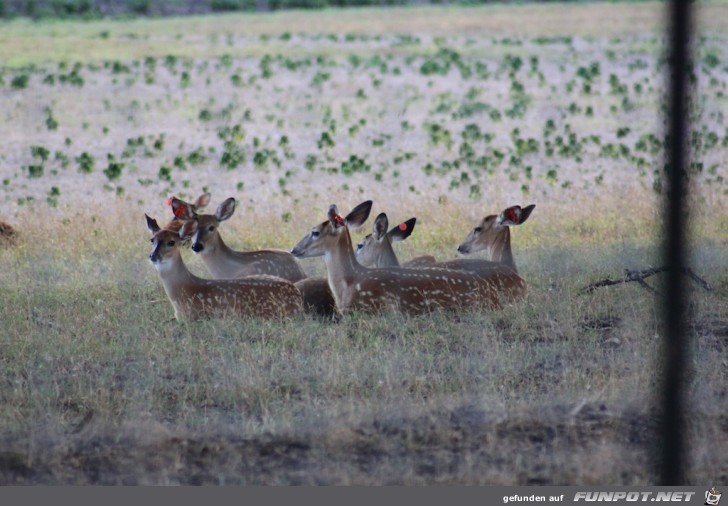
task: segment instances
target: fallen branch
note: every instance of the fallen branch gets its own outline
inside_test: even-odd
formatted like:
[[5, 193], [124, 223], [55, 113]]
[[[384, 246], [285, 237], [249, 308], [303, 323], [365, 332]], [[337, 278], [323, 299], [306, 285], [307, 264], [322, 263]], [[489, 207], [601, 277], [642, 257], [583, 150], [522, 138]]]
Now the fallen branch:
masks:
[[[625, 269], [625, 278], [617, 279], [606, 278], [591, 284], [581, 289], [579, 294], [589, 293], [600, 287], [609, 286], [631, 282], [636, 282], [652, 293], [656, 293], [656, 290], [644, 281], [648, 277], [668, 270], [668, 267], [659, 267], [634, 271], [636, 270]], [[688, 267], [682, 269], [683, 274], [688, 276], [706, 291], [712, 291], [712, 287], [709, 283], [698, 276]]]

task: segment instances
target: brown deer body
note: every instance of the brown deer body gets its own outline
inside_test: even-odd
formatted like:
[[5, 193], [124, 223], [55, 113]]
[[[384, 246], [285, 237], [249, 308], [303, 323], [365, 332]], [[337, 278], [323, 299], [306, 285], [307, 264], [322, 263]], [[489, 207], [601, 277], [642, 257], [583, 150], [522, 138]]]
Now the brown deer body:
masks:
[[354, 310], [377, 312], [384, 310], [396, 310], [411, 314], [427, 313], [434, 309], [459, 310], [471, 307], [499, 308], [498, 293], [491, 283], [472, 274], [445, 269], [409, 269], [401, 268], [369, 269], [358, 263], [353, 250], [349, 229], [361, 226], [368, 216], [371, 209], [371, 200], [359, 205], [344, 218], [339, 215], [334, 205], [330, 207], [328, 220], [315, 227], [292, 249], [292, 254], [298, 257], [311, 257], [323, 255], [327, 267], [328, 281], [338, 309], [342, 314]]
[[306, 275], [299, 263], [290, 253], [282, 250], [268, 249], [247, 252], [233, 250], [224, 242], [218, 229], [221, 222], [230, 218], [235, 210], [235, 199], [227, 198], [217, 209], [214, 214], [197, 214], [194, 210], [207, 204], [200, 196], [194, 206], [175, 198], [170, 199], [175, 217], [185, 220], [196, 220], [199, 228], [192, 238], [192, 250], [199, 255], [211, 275], [216, 279], [230, 279], [259, 274], [266, 274], [276, 276], [294, 282], [304, 279]]
[[161, 230], [156, 221], [146, 216], [148, 228], [153, 235], [150, 260], [159, 273], [166, 293], [175, 310], [175, 317], [179, 320], [195, 320], [205, 317], [221, 316], [278, 318], [300, 314], [303, 309], [301, 293], [291, 282], [273, 276], [259, 275], [237, 279], [209, 280], [200, 278], [191, 273], [185, 265], [180, 254], [180, 244], [191, 237], [197, 230], [197, 221], [181, 222], [176, 226]]
[[[470, 272], [493, 282], [501, 293], [510, 299], [519, 299], [527, 294], [527, 284], [517, 271], [511, 247], [509, 226], [524, 223], [536, 205], [532, 205], [525, 208], [514, 206], [508, 208], [498, 215], [486, 216], [458, 248], [459, 253], [467, 254], [483, 250], [490, 250], [491, 260], [477, 259], [454, 259], [437, 263], [433, 257], [418, 257], [403, 265], [409, 267], [425, 268], [437, 267]], [[383, 267], [399, 264], [391, 243], [398, 240], [402, 240], [409, 236], [414, 226], [413, 218], [386, 233], [381, 232], [387, 228], [387, 216], [383, 212], [377, 218], [379, 225], [375, 222], [373, 233], [366, 237], [357, 247], [357, 257], [364, 266]], [[411, 227], [407, 226], [407, 233], [399, 228], [411, 222]]]
[[506, 208], [500, 214], [486, 216], [468, 235], [457, 249], [463, 255], [485, 250], [489, 252], [491, 257], [490, 261], [477, 259], [455, 259], [443, 262], [442, 265], [449, 268], [477, 273], [478, 275], [491, 278], [497, 283], [500, 292], [506, 294], [509, 299], [518, 299], [524, 297], [527, 292], [527, 283], [518, 273], [511, 247], [510, 226], [519, 225], [525, 222], [535, 208], [533, 204], [522, 208], [517, 205]]
[[528, 218], [536, 206], [532, 204], [523, 208], [519, 206], [512, 206], [505, 209], [499, 214], [486, 216], [478, 226], [474, 228], [457, 248], [458, 252], [465, 254], [486, 250], [490, 252], [491, 261], [508, 267], [517, 272], [511, 246], [510, 226], [523, 224]]
[[306, 278], [294, 283], [301, 293], [303, 300], [304, 312], [326, 318], [333, 318], [337, 313], [336, 302], [329, 286], [327, 278], [319, 277], [314, 278]]

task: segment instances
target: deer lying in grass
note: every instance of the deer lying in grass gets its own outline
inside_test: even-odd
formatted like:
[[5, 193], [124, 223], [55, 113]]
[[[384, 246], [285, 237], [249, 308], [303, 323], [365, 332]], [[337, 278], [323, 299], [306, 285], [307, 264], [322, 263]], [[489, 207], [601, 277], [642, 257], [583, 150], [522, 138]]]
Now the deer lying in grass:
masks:
[[[412, 260], [411, 266], [422, 268], [431, 266], [470, 272], [490, 280], [497, 285], [500, 292], [510, 299], [517, 299], [526, 295], [527, 283], [519, 276], [512, 253], [509, 226], [519, 225], [526, 221], [535, 207], [531, 205], [524, 208], [513, 206], [504, 210], [498, 215], [487, 215], [458, 248], [459, 253], [467, 254], [483, 250], [490, 250], [491, 260], [475, 259], [455, 259], [437, 263], [433, 257], [418, 257]], [[382, 212], [375, 223], [373, 233], [362, 241], [357, 248], [357, 257], [364, 266], [394, 266], [399, 264], [391, 242], [406, 239], [411, 231], [399, 233], [396, 227], [385, 234], [381, 232], [387, 228], [387, 216]]]
[[231, 250], [223, 241], [217, 229], [220, 222], [229, 218], [234, 213], [234, 199], [228, 199], [219, 206], [214, 215], [197, 215], [196, 210], [208, 204], [210, 197], [209, 192], [198, 197], [194, 204], [189, 204], [172, 196], [169, 201], [176, 219], [197, 219], [201, 229], [193, 238], [192, 250], [199, 254], [213, 277], [218, 278], [232, 278], [256, 273], [277, 275], [293, 282], [302, 294], [305, 312], [331, 318], [335, 313], [335, 303], [325, 278], [307, 278], [299, 264], [290, 253], [280, 250], [263, 250], [252, 252], [239, 252]]
[[500, 214], [486, 216], [477, 227], [472, 230], [456, 250], [463, 254], [468, 254], [483, 250], [489, 250], [492, 262], [508, 266], [516, 273], [517, 270], [511, 248], [510, 226], [523, 224], [528, 218], [536, 206], [532, 204], [523, 208], [517, 205], [506, 208]]
[[196, 220], [174, 222], [162, 230], [155, 220], [145, 215], [148, 228], [152, 234], [152, 250], [149, 258], [161, 277], [165, 291], [174, 308], [177, 320], [196, 320], [204, 317], [217, 316], [259, 317], [272, 318], [291, 316], [303, 312], [302, 298], [298, 289], [290, 282], [277, 277], [266, 275], [256, 275], [238, 279], [208, 280], [197, 277], [190, 272], [185, 265], [180, 254], [180, 244], [190, 238], [197, 232], [198, 224]]
[[[304, 300], [305, 312], [327, 317], [333, 317], [336, 313], [336, 302], [330, 289], [327, 278], [308, 278], [295, 283], [301, 292]], [[399, 266], [396, 256], [390, 246], [391, 255], [384, 251], [376, 258], [357, 259], [366, 267], [386, 267]], [[391, 230], [388, 234], [391, 242], [402, 240], [410, 235], [416, 222], [416, 218], [411, 218]], [[375, 222], [375, 232], [376, 238], [372, 238], [373, 234], [368, 235], [365, 241], [383, 239], [376, 234], [381, 234], [382, 218], [386, 221], [386, 216], [382, 213]], [[364, 247], [361, 242], [357, 247], [357, 254]], [[364, 248], [365, 251], [382, 251], [375, 248]], [[386, 232], [387, 225], [385, 221], [382, 229]], [[434, 256], [432, 262], [434, 263]]]
[[468, 235], [456, 250], [462, 254], [469, 254], [484, 250], [489, 252], [491, 257], [490, 261], [478, 259], [455, 259], [447, 261], [441, 263], [444, 267], [472, 272], [485, 277], [489, 277], [497, 282], [499, 291], [506, 294], [510, 299], [518, 299], [524, 297], [527, 292], [527, 283], [518, 273], [511, 247], [510, 226], [521, 225], [526, 221], [536, 206], [532, 204], [523, 208], [517, 205], [506, 208], [497, 215], [487, 215]]
[[401, 264], [393, 250], [392, 243], [407, 239], [415, 228], [416, 218], [411, 218], [387, 231], [388, 225], [388, 219], [386, 213], [380, 213], [375, 220], [372, 233], [366, 236], [362, 241], [358, 243], [355, 252], [357, 259], [362, 266], [379, 268], [394, 267], [407, 267], [434, 266], [436, 262], [435, 257], [428, 255], [417, 257]]
[[370, 214], [372, 202], [366, 201], [354, 208], [345, 218], [338, 214], [336, 206], [330, 206], [328, 214], [328, 220], [313, 228], [292, 250], [292, 254], [298, 257], [313, 257], [323, 255], [327, 268], [328, 282], [340, 313], [346, 313], [355, 310], [374, 312], [385, 310], [396, 310], [411, 314], [426, 313], [434, 309], [457, 310], [473, 307], [499, 308], [497, 291], [491, 282], [469, 273], [440, 268], [414, 269], [399, 268], [373, 269], [366, 268], [357, 262], [348, 228], [359, 228]]
[[217, 209], [214, 214], [197, 214], [196, 209], [209, 203], [209, 193], [199, 197], [194, 205], [173, 197], [169, 200], [175, 217], [184, 221], [195, 220], [198, 224], [197, 232], [192, 237], [192, 250], [199, 255], [211, 275], [216, 279], [232, 279], [257, 274], [269, 274], [294, 282], [304, 279], [306, 275], [297, 260], [288, 252], [282, 250], [270, 249], [243, 252], [233, 250], [225, 244], [219, 231], [220, 223], [230, 218], [235, 210], [235, 199], [227, 198]]

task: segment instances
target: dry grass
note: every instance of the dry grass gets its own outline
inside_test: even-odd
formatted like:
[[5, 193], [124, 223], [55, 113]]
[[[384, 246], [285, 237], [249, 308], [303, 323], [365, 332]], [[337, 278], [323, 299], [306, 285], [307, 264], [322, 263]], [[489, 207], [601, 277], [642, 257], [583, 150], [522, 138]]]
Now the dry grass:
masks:
[[[649, 156], [642, 176], [630, 158], [602, 156], [600, 146], [620, 141], [632, 150], [642, 134], [660, 135], [658, 106], [661, 92], [657, 4], [496, 6], [473, 9], [400, 9], [87, 23], [4, 24], [0, 38], [13, 66], [38, 61], [35, 70], [2, 69], [0, 137], [10, 140], [0, 159], [2, 213], [18, 232], [15, 247], [0, 250], [0, 484], [655, 484], [653, 453], [659, 421], [655, 400], [661, 362], [660, 319], [655, 296], [635, 284], [604, 288], [584, 296], [579, 289], [598, 279], [660, 263], [661, 196], [652, 191], [653, 169], [662, 167], [662, 147]], [[236, 215], [222, 227], [225, 240], [235, 248], [292, 247], [332, 202], [344, 211], [369, 198], [394, 221], [418, 216], [415, 235], [396, 247], [403, 259], [427, 252], [445, 259], [480, 218], [513, 203], [538, 205], [528, 222], [512, 231], [516, 261], [531, 290], [527, 298], [498, 312], [419, 317], [352, 315], [335, 324], [306, 316], [287, 321], [208, 321], [178, 324], [151, 264], [143, 212], [164, 219], [167, 195], [193, 196], [209, 187], [215, 203], [232, 194], [240, 201]], [[705, 22], [711, 29], [700, 48], [698, 125], [718, 135], [718, 143], [700, 153], [704, 171], [691, 173], [691, 265], [715, 287], [710, 293], [691, 285], [688, 417], [690, 484], [728, 482], [727, 363], [728, 344], [727, 195], [722, 177], [726, 69], [721, 32], [712, 30], [728, 16], [710, 15]], [[541, 151], [498, 164], [491, 149], [492, 174], [461, 168], [442, 176], [426, 174], [422, 166], [460, 159], [461, 134], [470, 122], [493, 134], [492, 148], [515, 156], [511, 133], [538, 138]], [[523, 84], [531, 99], [524, 117], [454, 116], [460, 105], [476, 99], [507, 110], [514, 80]], [[451, 48], [468, 64], [485, 63], [491, 76], [423, 75], [420, 68], [441, 47]], [[546, 120], [553, 119], [561, 136], [567, 123], [582, 139], [599, 134], [600, 145], [583, 142], [582, 158], [544, 154]], [[246, 161], [233, 171], [221, 168], [221, 128], [243, 124]], [[44, 78], [69, 73], [57, 60], [83, 60], [84, 86], [42, 84]], [[565, 90], [567, 82], [596, 60], [602, 67], [591, 94]], [[170, 71], [157, 59], [153, 83], [145, 83], [143, 58], [173, 51], [180, 57]], [[453, 147], [432, 143], [423, 125], [435, 121], [452, 131]], [[365, 158], [371, 169], [348, 176], [336, 171], [353, 153]], [[254, 153], [266, 148], [281, 158], [281, 166], [253, 164]], [[463, 172], [483, 191], [479, 198], [451, 182]], [[75, 158], [85, 151], [96, 157], [94, 172], [80, 174]], [[38, 144], [50, 150], [41, 177], [30, 177], [29, 165], [39, 164]], [[200, 165], [173, 166], [200, 146], [208, 159]], [[109, 153], [126, 164], [118, 180], [106, 177]], [[325, 130], [335, 131], [336, 147], [318, 148], [316, 144]], [[261, 77], [262, 53], [276, 57], [269, 78]], [[193, 271], [206, 275], [201, 262], [188, 250], [183, 255]], [[611, 73], [629, 88], [623, 97], [609, 88]], [[127, 140], [142, 136], [145, 145], [122, 157]], [[505, 56], [522, 58], [523, 67], [510, 77]], [[323, 274], [320, 258], [303, 262], [308, 274]], [[383, 60], [356, 69], [350, 61], [376, 55]], [[31, 77], [25, 89], [8, 85], [22, 71]], [[570, 42], [536, 40], [540, 35], [575, 35]], [[593, 116], [569, 111], [570, 103], [595, 109]], [[480, 24], [493, 27], [492, 37], [468, 30]], [[536, 56], [546, 84], [528, 68]], [[210, 34], [232, 32], [232, 46]], [[61, 125], [47, 129], [47, 107]], [[318, 157], [312, 171], [304, 168], [309, 153]], [[715, 14], [726, 7], [722, 4], [700, 4]], [[398, 36], [401, 31], [421, 38], [419, 44]], [[190, 72], [191, 84], [180, 86], [181, 72]], [[169, 180], [159, 176], [161, 166], [172, 167]], [[331, 74], [318, 85], [312, 80], [323, 71]], [[242, 75], [242, 85], [231, 84], [233, 72]], [[346, 32], [368, 35], [347, 42]], [[290, 159], [279, 141], [288, 136]], [[286, 56], [301, 66], [285, 68]], [[306, 34], [296, 27], [305, 15]], [[66, 169], [56, 151], [70, 158]], [[230, 52], [229, 67], [218, 57]], [[152, 147], [164, 132], [164, 146]]]
[[[578, 289], [598, 277], [619, 274], [622, 267], [649, 264], [655, 252], [632, 241], [620, 244], [567, 247], [552, 243], [518, 249], [517, 260], [532, 289], [526, 300], [493, 314], [434, 315], [424, 318], [351, 316], [334, 325], [307, 317], [283, 322], [206, 321], [193, 324], [177, 324], [153, 268], [145, 260], [147, 246], [136, 228], [115, 215], [98, 217], [94, 226], [80, 218], [63, 233], [52, 236], [49, 224], [26, 224], [25, 237], [54, 237], [47, 241], [25, 241], [1, 255], [0, 295], [3, 305], [3, 408], [0, 418], [0, 480], [4, 483], [207, 484], [651, 484], [656, 480], [651, 455], [657, 421], [651, 392], [656, 388], [660, 361], [659, 321], [654, 296], [635, 285], [607, 288], [579, 296]], [[690, 316], [694, 360], [690, 375], [690, 483], [720, 482], [727, 477], [725, 417], [721, 408], [726, 391], [725, 355], [728, 345], [728, 275], [719, 246], [704, 242], [697, 250], [700, 273], [715, 285], [714, 294], [693, 288]], [[113, 238], [94, 231], [116, 229]], [[524, 227], [521, 237], [540, 232]], [[190, 253], [188, 262], [202, 271]]]

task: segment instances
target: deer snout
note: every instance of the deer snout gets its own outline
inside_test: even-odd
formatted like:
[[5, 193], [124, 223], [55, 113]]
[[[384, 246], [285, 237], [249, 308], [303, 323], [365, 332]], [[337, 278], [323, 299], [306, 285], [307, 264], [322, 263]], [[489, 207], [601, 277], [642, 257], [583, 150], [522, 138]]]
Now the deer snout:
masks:
[[467, 254], [470, 252], [470, 248], [464, 244], [462, 244], [458, 246], [457, 251], [462, 254]]
[[303, 253], [298, 247], [294, 247], [291, 251], [291, 254], [295, 257], [301, 257]]
[[199, 242], [196, 242], [192, 244], [191, 248], [195, 253], [199, 253], [200, 252], [204, 249], [204, 245], [203, 244]]

